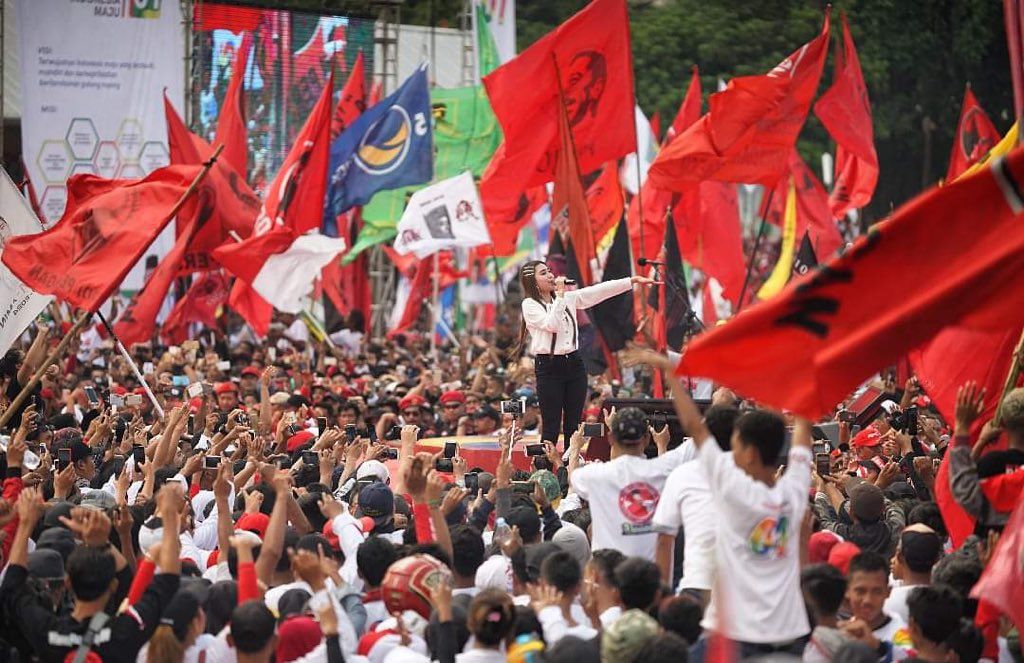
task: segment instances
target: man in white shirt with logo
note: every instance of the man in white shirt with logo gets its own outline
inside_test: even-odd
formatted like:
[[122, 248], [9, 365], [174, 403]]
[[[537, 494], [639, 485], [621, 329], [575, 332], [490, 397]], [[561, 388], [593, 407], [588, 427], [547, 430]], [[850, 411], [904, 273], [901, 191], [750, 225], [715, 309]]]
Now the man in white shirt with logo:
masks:
[[[576, 469], [570, 476], [571, 490], [589, 502], [592, 515], [592, 550], [607, 548], [616, 549], [628, 556], [637, 556], [653, 561], [655, 557], [656, 534], [652, 522], [666, 479], [673, 469], [695, 456], [693, 442], [688, 442], [653, 459], [647, 459], [644, 454], [652, 433], [644, 413], [636, 407], [626, 407], [610, 418], [608, 434], [611, 449], [609, 462], [590, 464]], [[669, 430], [666, 425], [662, 430], [654, 434], [660, 448], [667, 446]]]
[[[649, 361], [657, 368], [666, 369], [680, 422], [693, 438], [717, 508], [716, 545], [716, 579], [709, 606], [702, 624], [706, 632], [718, 632], [738, 644], [737, 659], [779, 653], [801, 657], [810, 628], [800, 589], [799, 534], [811, 483], [811, 425], [807, 420], [797, 418], [785, 471], [776, 480], [776, 461], [785, 445], [785, 423], [778, 414], [762, 410], [746, 412], [736, 420], [731, 443], [731, 455], [724, 452], [713, 438], [698, 409], [674, 375], [671, 362], [666, 356]], [[694, 660], [703, 660], [704, 637], [695, 645]]]

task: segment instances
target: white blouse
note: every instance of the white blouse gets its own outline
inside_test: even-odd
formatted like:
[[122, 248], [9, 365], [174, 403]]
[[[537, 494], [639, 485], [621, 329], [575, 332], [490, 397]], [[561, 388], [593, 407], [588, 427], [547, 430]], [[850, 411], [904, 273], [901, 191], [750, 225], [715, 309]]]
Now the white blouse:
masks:
[[531, 338], [528, 351], [533, 355], [544, 354], [566, 355], [576, 351], [579, 346], [579, 335], [576, 309], [586, 309], [617, 295], [630, 291], [632, 287], [631, 278], [627, 277], [593, 285], [556, 296], [552, 302], [545, 304], [531, 298], [525, 298], [522, 303], [522, 314]]

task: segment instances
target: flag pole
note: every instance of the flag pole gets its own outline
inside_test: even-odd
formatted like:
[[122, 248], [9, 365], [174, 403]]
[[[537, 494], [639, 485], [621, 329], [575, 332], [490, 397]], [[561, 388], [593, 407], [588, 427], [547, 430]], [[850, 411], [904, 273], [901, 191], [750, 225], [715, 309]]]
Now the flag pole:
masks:
[[23, 386], [21, 390], [7, 408], [0, 416], [0, 429], [5, 427], [13, 416], [20, 408], [29, 395], [33, 392], [40, 382], [48, 367], [58, 360], [73, 339], [77, 338], [82, 328], [90, 319], [92, 315], [92, 311], [83, 311], [71, 328], [54, 349], [44, 360], [27, 384]]
[[774, 187], [768, 194], [766, 202], [764, 206], [765, 212], [762, 216], [760, 225], [757, 236], [748, 261], [745, 277], [735, 313], [737, 313], [743, 308], [746, 293], [751, 279], [754, 262], [759, 251], [760, 247], [767, 225], [767, 216], [772, 200], [774, 193]]
[[437, 328], [439, 324], [440, 317], [439, 310], [439, 251], [434, 253], [433, 260], [433, 282], [432, 305], [431, 318], [432, 322], [430, 331], [431, 353], [436, 366], [438, 358], [437, 338]]
[[96, 314], [112, 339], [113, 339], [119, 352], [131, 369], [135, 377], [139, 382], [153, 406], [155, 411], [161, 419], [164, 417], [164, 411], [132, 357], [123, 344], [106, 318], [101, 311], [97, 311]]

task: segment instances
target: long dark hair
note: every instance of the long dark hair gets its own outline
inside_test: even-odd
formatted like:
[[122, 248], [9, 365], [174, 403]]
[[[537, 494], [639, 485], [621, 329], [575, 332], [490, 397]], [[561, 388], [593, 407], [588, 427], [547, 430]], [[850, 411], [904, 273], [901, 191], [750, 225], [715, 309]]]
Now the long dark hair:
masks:
[[[539, 302], [544, 301], [537, 284], [536, 273], [538, 266], [546, 263], [540, 260], [533, 260], [525, 263], [520, 269], [519, 280], [524, 299], [533, 299]], [[512, 361], [516, 361], [522, 356], [527, 332], [525, 318], [521, 316], [520, 330], [518, 340], [509, 353], [509, 357]]]

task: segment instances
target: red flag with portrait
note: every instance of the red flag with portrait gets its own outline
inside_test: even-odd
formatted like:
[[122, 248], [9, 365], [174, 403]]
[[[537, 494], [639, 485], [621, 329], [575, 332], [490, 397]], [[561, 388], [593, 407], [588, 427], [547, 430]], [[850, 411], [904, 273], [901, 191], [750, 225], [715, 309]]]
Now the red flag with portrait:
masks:
[[711, 180], [774, 185], [785, 171], [788, 156], [804, 123], [827, 56], [829, 32], [828, 12], [820, 35], [793, 53], [767, 74], [732, 78], [725, 90], [710, 96], [708, 113], [662, 150], [651, 165], [648, 176], [656, 187], [682, 192], [689, 182]]
[[332, 115], [330, 133], [332, 139], [338, 136], [358, 118], [367, 107], [367, 95], [364, 59], [362, 51], [360, 50]]
[[834, 186], [829, 201], [832, 217], [843, 217], [849, 210], [863, 208], [870, 202], [876, 186], [879, 172], [878, 158], [875, 150], [870, 103], [859, 60], [846, 17], [845, 12], [842, 16], [843, 36], [843, 49], [837, 53], [834, 79], [832, 85], [815, 104], [814, 111], [837, 144], [834, 172]]
[[599, 242], [615, 229], [622, 216], [624, 205], [624, 199], [616, 162], [609, 162], [603, 169], [601, 173], [586, 191], [587, 204], [593, 228], [593, 237]]
[[171, 343], [179, 344], [188, 338], [188, 325], [193, 322], [199, 322], [210, 328], [217, 328], [217, 317], [219, 309], [226, 304], [231, 286], [229, 278], [220, 270], [206, 272], [199, 276], [171, 311], [162, 327], [162, 336]]
[[965, 91], [961, 113], [954, 138], [945, 182], [952, 182], [971, 166], [988, 153], [1001, 137], [984, 110], [980, 105], [968, 84]]
[[494, 112], [502, 127], [504, 139], [485, 171], [481, 182], [480, 191], [489, 225], [508, 220], [501, 215], [509, 213], [522, 191], [554, 180], [559, 149], [559, 120], [560, 96], [564, 93], [566, 110], [581, 173], [593, 172], [608, 161], [619, 158], [636, 150], [632, 68], [626, 0], [594, 0], [588, 6], [483, 79]]
[[594, 283], [591, 268], [591, 261], [596, 257], [596, 245], [585, 192], [582, 185], [578, 163], [570, 134], [569, 113], [563, 108], [560, 119], [559, 134], [562, 142], [558, 154], [558, 160], [552, 197], [552, 212], [551, 229], [560, 233], [563, 239], [567, 236], [572, 246], [582, 285], [590, 285]]

